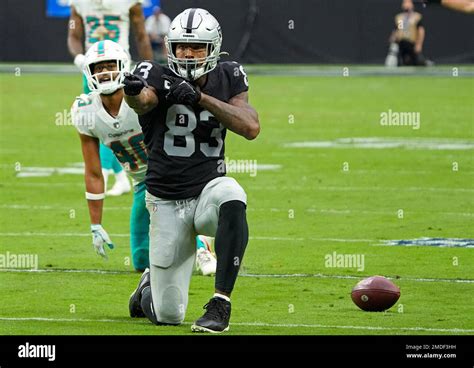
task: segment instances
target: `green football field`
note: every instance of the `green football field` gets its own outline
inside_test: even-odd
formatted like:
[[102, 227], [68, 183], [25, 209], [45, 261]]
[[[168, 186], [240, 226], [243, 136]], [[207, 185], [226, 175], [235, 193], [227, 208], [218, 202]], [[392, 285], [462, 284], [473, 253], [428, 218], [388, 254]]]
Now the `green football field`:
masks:
[[[253, 142], [228, 133], [226, 152], [229, 160], [257, 160], [258, 174], [231, 173], [247, 191], [250, 240], [232, 299], [231, 334], [319, 335], [474, 334], [474, 138], [473, 79], [460, 76], [278, 76], [250, 74], [250, 101], [259, 113], [262, 134]], [[81, 165], [82, 159], [78, 137], [66, 116], [75, 96], [80, 93], [81, 81], [78, 75], [0, 74], [1, 113], [0, 148], [1, 159], [0, 248], [0, 334], [191, 334], [189, 325], [203, 313], [202, 307], [212, 295], [214, 278], [193, 275], [185, 323], [178, 327], [156, 327], [146, 320], [128, 318], [128, 299], [140, 276], [131, 269], [129, 258], [129, 211], [132, 195], [106, 199], [103, 224], [116, 246], [105, 263], [92, 249]], [[351, 300], [350, 291], [359, 280], [374, 275], [390, 277], [401, 289], [401, 299], [387, 312], [362, 312]], [[412, 125], [383, 125], [383, 116], [389, 116], [393, 124], [399, 113], [409, 113]], [[388, 245], [394, 240], [406, 240], [405, 245]], [[24, 255], [32, 264], [17, 264]], [[37, 258], [37, 270], [31, 268]]]

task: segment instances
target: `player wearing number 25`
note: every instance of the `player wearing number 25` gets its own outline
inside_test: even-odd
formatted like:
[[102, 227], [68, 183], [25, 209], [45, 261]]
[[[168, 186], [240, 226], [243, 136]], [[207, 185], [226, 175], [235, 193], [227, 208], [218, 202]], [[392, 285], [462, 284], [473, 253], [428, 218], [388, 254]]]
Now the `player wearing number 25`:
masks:
[[188, 292], [195, 254], [194, 237], [199, 234], [215, 237], [215, 249], [217, 257], [217, 266], [214, 295], [205, 306], [206, 313], [192, 325], [192, 330], [199, 332], [220, 332], [228, 330], [231, 309], [230, 298], [248, 240], [248, 228], [246, 218], [247, 201], [245, 192], [235, 179], [226, 177], [222, 169], [227, 129], [250, 140], [258, 136], [260, 128], [257, 112], [248, 102], [248, 80], [242, 66], [235, 62], [219, 62], [222, 34], [219, 23], [207, 10], [192, 7], [184, 11], [173, 20], [166, 40], [168, 68], [148, 60], [139, 63], [132, 74], [124, 78], [125, 101], [138, 115], [148, 153], [148, 168], [146, 176], [146, 201], [150, 216], [150, 274], [143, 276], [138, 288], [132, 295], [129, 305], [142, 308], [144, 314], [155, 324], [179, 324], [183, 322], [188, 302]]

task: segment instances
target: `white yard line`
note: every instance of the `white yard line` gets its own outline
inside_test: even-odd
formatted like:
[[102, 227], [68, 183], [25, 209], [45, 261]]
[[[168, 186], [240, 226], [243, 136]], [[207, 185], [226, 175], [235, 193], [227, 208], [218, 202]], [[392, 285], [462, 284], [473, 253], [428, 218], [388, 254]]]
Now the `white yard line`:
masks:
[[[423, 191], [446, 192], [474, 192], [474, 188], [457, 188], [435, 187], [417, 187], [413, 186], [409, 187], [399, 186], [401, 187], [369, 186], [360, 187], [342, 186], [320, 186], [312, 184], [308, 184], [307, 186], [298, 185], [290, 186], [261, 186], [248, 184], [246, 187], [247, 191], [256, 190], [303, 190], [334, 191], [364, 191], [368, 192], [379, 191], [395, 191], [399, 192], [412, 191]], [[84, 188], [84, 182], [53, 182], [49, 183], [45, 182], [9, 182], [1, 184], [5, 187], [32, 186], [48, 187], [49, 186], [76, 186]], [[350, 174], [350, 171], [344, 174]]]
[[[30, 269], [0, 268], [0, 272], [25, 273], [73, 273], [96, 274], [126, 275], [129, 274], [138, 274], [133, 271], [108, 270], [88, 269]], [[353, 279], [358, 280], [364, 278], [364, 275], [340, 275], [318, 274], [294, 273], [296, 274], [255, 274], [242, 272], [238, 276], [252, 278], [311, 278], [334, 279]], [[433, 282], [456, 283], [474, 283], [474, 280], [468, 279], [425, 278], [402, 277], [398, 278], [388, 277], [387, 278], [398, 281]]]
[[[254, 236], [249, 238], [251, 240], [260, 240], [283, 241], [303, 241], [307, 240], [318, 241], [349, 242], [375, 242], [375, 239], [355, 239], [333, 238], [319, 238], [287, 237], [274, 237], [258, 236]], [[56, 233], [34, 232], [6, 232], [4, 233], [0, 233], [0, 237], [23, 237], [27, 236], [38, 237], [44, 237], [48, 236], [55, 237], [91, 237], [90, 233]], [[115, 234], [111, 233], [110, 236], [113, 237], [129, 237], [129, 234]]]
[[[344, 215], [353, 214], [358, 215], [363, 214], [388, 215], [392, 215], [396, 214], [396, 211], [381, 211], [341, 209], [306, 208], [302, 210], [309, 213], [333, 214], [336, 215]], [[15, 204], [0, 204], [0, 208], [16, 210], [24, 210], [47, 211], [51, 210], [64, 211], [69, 211], [73, 208], [53, 205], [37, 205]], [[288, 208], [248, 208], [247, 212], [288, 212]], [[468, 212], [451, 212], [437, 211], [439, 212], [430, 211], [431, 214], [435, 213], [439, 215], [458, 216], [465, 216], [469, 217], [474, 216], [474, 213]], [[105, 206], [104, 211], [130, 211], [132, 207], [122, 206]], [[421, 211], [410, 211], [410, 213], [426, 213]], [[82, 210], [88, 210], [85, 206]]]
[[[249, 240], [273, 241], [288, 242], [315, 242], [338, 243], [364, 243], [365, 245], [376, 246], [431, 246], [428, 244], [386, 244], [387, 240], [378, 239], [364, 239], [360, 238], [356, 239], [346, 238], [330, 238], [308, 237], [286, 237], [264, 236], [250, 236]], [[90, 233], [66, 233], [30, 232], [6, 232], [4, 233], [0, 233], [0, 238], [3, 237], [7, 238], [12, 237], [22, 238], [27, 237], [60, 237], [64, 238], [85, 237], [91, 237]], [[458, 246], [451, 244], [438, 245], [436, 247], [456, 247], [468, 249], [473, 247], [467, 244]], [[130, 238], [130, 234], [124, 233], [111, 233], [110, 236], [114, 238]], [[459, 239], [448, 239], [452, 242]]]
[[1, 269], [0, 267], [0, 272], [33, 273], [69, 273], [92, 274], [102, 274], [119, 275], [123, 275], [134, 274], [138, 275], [140, 274], [134, 271], [105, 270], [93, 269], [23, 269], [7, 268]]
[[[38, 237], [48, 236], [55, 237], [89, 237], [92, 235], [89, 233], [53, 233], [31, 232], [8, 232], [6, 233], [0, 233], [0, 237], [4, 236], [5, 237], [23, 237], [27, 236]], [[117, 237], [128, 237], [131, 235], [127, 234], [109, 234], [110, 236]]]
[[331, 141], [305, 141], [286, 143], [282, 147], [289, 148], [324, 149], [334, 148], [337, 149], [396, 149], [419, 150], [469, 150], [474, 149], [474, 140], [442, 138], [420, 138], [370, 137], [350, 137], [346, 138], [338, 138]]
[[474, 329], [466, 329], [454, 328], [448, 329], [438, 328], [416, 327], [395, 327], [365, 326], [341, 325], [334, 325], [312, 324], [276, 324], [259, 322], [247, 323], [243, 322], [243, 323], [236, 322], [229, 325], [244, 326], [273, 327], [298, 328], [325, 328], [342, 329], [365, 330], [398, 331], [417, 331], [436, 332], [465, 333], [470, 333], [474, 332]]
[[[348, 243], [366, 243], [373, 246], [388, 246], [385, 244], [380, 243], [387, 241], [385, 240], [355, 238], [331, 238], [309, 237], [286, 237], [264, 236], [252, 236], [248, 238], [251, 240], [278, 241], [295, 242], [311, 241], [313, 242], [325, 242]], [[66, 238], [73, 237], [90, 237], [91, 233], [67, 233], [69, 232], [61, 233], [37, 232], [6, 232], [0, 233], [0, 237], [62, 237]], [[123, 233], [111, 233], [110, 236], [116, 238], [129, 238], [131, 234]]]
[[57, 318], [35, 317], [0, 317], [0, 321], [35, 321], [58, 322], [91, 322], [114, 323], [132, 323], [137, 324], [143, 321], [132, 320], [110, 319], [86, 319], [64, 318]]
[[355, 192], [359, 191], [364, 192], [375, 192], [373, 191], [381, 192], [391, 191], [402, 192], [411, 191], [416, 192], [420, 191], [424, 192], [428, 191], [439, 192], [454, 192], [469, 193], [474, 192], [474, 188], [455, 188], [433, 187], [387, 187], [383, 186], [371, 187], [367, 186], [361, 187], [354, 187], [346, 186], [348, 187], [336, 186], [320, 186], [312, 184], [308, 184], [307, 186], [297, 185], [291, 186], [267, 186], [247, 185], [246, 188], [250, 193], [253, 190], [261, 190], [265, 191], [270, 190], [274, 190], [281, 191], [285, 190], [292, 191], [297, 190], [320, 191], [334, 191]]
[[16, 182], [2, 183], [3, 186], [18, 187], [20, 186], [25, 187], [38, 187], [36, 186], [43, 187], [53, 187], [57, 186], [61, 187], [63, 186], [65, 187], [70, 186], [86, 188], [83, 182], [69, 182], [71, 183], [63, 182], [50, 182], [52, 183], [44, 182], [29, 182], [23, 181], [21, 182]]
[[[14, 204], [0, 204], [0, 208], [10, 209], [17, 210], [50, 210], [67, 211], [71, 211], [72, 207], [59, 206], [53, 205], [36, 205]], [[105, 205], [104, 210], [124, 210], [131, 211], [131, 205], [127, 207], [128, 206], [109, 206]], [[87, 211], [87, 206], [80, 208]]]
[[[267, 278], [318, 278], [341, 279], [354, 279], [358, 280], [364, 278], [364, 275], [357, 276], [351, 275], [338, 275], [316, 274], [251, 274], [243, 273], [238, 275], [244, 277]], [[459, 283], [474, 283], [474, 280], [468, 279], [448, 279], [426, 278], [400, 277], [400, 278], [387, 277], [388, 279], [404, 281], [429, 282], [436, 282]]]
[[[338, 325], [310, 324], [286, 324], [276, 323], [254, 322], [232, 322], [230, 326], [257, 327], [267, 327], [298, 328], [327, 329], [369, 330], [374, 331], [414, 331], [433, 332], [456, 333], [470, 333], [474, 332], [474, 329], [448, 328], [434, 328], [415, 326], [417, 327], [392, 327], [370, 326]], [[33, 321], [44, 322], [53, 322], [96, 323], [122, 323], [139, 325], [142, 324], [149, 324], [149, 322], [145, 320], [136, 321], [138, 320], [110, 319], [87, 319], [65, 318], [26, 317], [0, 317], [0, 321], [21, 322], [29, 322]], [[191, 325], [191, 322], [184, 322], [183, 325]]]

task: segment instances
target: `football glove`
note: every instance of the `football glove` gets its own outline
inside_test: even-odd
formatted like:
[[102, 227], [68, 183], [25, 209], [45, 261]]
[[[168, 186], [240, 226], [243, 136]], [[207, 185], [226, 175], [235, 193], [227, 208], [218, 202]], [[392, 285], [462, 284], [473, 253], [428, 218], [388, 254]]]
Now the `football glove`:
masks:
[[105, 251], [104, 245], [107, 244], [110, 249], [114, 249], [114, 245], [111, 240], [109, 236], [103, 227], [99, 224], [92, 224], [91, 227], [93, 246], [97, 254], [101, 256], [106, 259], [109, 259]]
[[123, 81], [124, 89], [125, 94], [129, 96], [135, 96], [139, 94], [144, 87], [148, 86], [147, 82], [143, 77], [126, 72], [124, 75], [125, 76]]
[[170, 88], [168, 94], [165, 96], [168, 102], [173, 103], [189, 105], [193, 106], [198, 104], [201, 98], [201, 93], [198, 88], [185, 79], [169, 75], [164, 75], [161, 77], [170, 83]]

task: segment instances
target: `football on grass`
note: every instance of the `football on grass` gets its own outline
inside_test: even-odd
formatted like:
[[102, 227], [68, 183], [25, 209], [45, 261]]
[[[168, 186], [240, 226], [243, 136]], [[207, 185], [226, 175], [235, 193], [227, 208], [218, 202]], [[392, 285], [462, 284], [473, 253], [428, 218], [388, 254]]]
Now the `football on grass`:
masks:
[[354, 303], [360, 308], [365, 311], [385, 311], [394, 305], [400, 297], [400, 289], [393, 282], [382, 276], [373, 276], [362, 280], [352, 289], [351, 296]]

